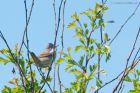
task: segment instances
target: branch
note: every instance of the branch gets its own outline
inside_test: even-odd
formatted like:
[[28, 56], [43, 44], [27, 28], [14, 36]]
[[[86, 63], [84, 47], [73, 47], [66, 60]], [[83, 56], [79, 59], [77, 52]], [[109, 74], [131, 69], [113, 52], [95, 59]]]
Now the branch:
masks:
[[123, 82], [126, 75], [127, 71], [128, 64], [131, 57], [135, 48], [135, 46], [137, 42], [139, 35], [140, 31], [140, 27], [136, 36], [136, 38], [133, 45], [129, 56], [127, 60], [127, 61], [123, 75], [120, 80], [118, 84], [116, 86], [113, 91], [113, 93], [115, 93], [115, 92], [119, 86], [121, 82]]
[[0, 29], [0, 36], [6, 45], [11, 56], [15, 63], [18, 68], [21, 79], [23, 87], [25, 92], [27, 93], [26, 88], [26, 87], [23, 77], [24, 77], [28, 84], [29, 83], [30, 84], [28, 80], [27, 80], [25, 75], [24, 74], [23, 70], [21, 68], [19, 63], [16, 58], [13, 54], [9, 45], [2, 33]]
[[[27, 30], [29, 29], [26, 29], [25, 33], [26, 31], [26, 36], [27, 50], [27, 55], [29, 63], [30, 72], [32, 73], [30, 73], [31, 79], [31, 83], [30, 87], [31, 89], [31, 93], [34, 93], [34, 81], [32, 69], [30, 62], [31, 64], [30, 58], [30, 54], [28, 50], [29, 50], [29, 43], [28, 34]], [[26, 3], [27, 4], [26, 0], [24, 0], [25, 10], [25, 15], [26, 21], [26, 25], [28, 25], [28, 20], [27, 16], [28, 16], [27, 12], [28, 12], [27, 7]]]
[[[31, 9], [30, 10], [28, 19], [25, 20], [27, 20], [24, 31], [22, 38], [21, 47], [20, 45], [19, 54], [20, 54], [22, 47], [24, 43], [24, 40], [28, 26], [31, 18], [32, 13], [34, 6], [34, 0], [32, 0]], [[26, 16], [27, 16], [27, 15], [26, 14]]]
[[51, 92], [52, 93], [54, 93], [50, 85], [47, 80], [47, 78], [45, 78], [44, 74], [37, 66], [37, 70], [38, 70], [40, 75], [41, 75], [42, 78], [45, 82], [41, 87], [38, 91], [38, 93], [41, 93], [41, 91], [43, 88], [45, 84], [46, 83], [48, 86]]
[[[54, 14], [54, 33], [56, 30], [56, 25], [57, 27], [56, 18], [56, 9], [55, 4], [55, 0], [53, 0], [53, 4]], [[56, 65], [54, 65], [54, 80], [53, 91], [55, 91], [55, 87], [56, 83], [55, 85], [56, 81], [55, 78], [56, 80], [55, 75], [56, 69]]]
[[118, 32], [117, 32], [113, 38], [110, 42], [109, 45], [111, 45], [120, 33], [125, 25], [126, 25], [129, 20], [134, 16], [138, 9], [140, 5], [140, 1], [139, 3], [134, 11], [126, 20], [122, 25]]
[[[64, 34], [65, 20], [65, 8], [66, 2], [67, 0], [64, 1], [63, 10], [63, 17], [62, 21], [63, 19], [62, 23], [63, 21], [62, 26], [63, 26], [62, 29], [61, 40], [62, 52], [64, 48]], [[58, 69], [57, 72], [58, 76], [59, 86], [60, 93], [62, 93], [62, 83], [60, 75], [60, 65], [58, 65]], [[60, 57], [61, 59], [61, 54]]]
[[[61, 18], [60, 20], [61, 16], [61, 8], [63, 1], [64, 0], [61, 0], [61, 2], [59, 6], [59, 7], [58, 20], [56, 21], [58, 21], [57, 24], [56, 30], [55, 33], [54, 46], [56, 46], [56, 43], [59, 29], [60, 23]], [[48, 78], [50, 73], [53, 62], [54, 62], [55, 54], [53, 54], [53, 59], [51, 63], [50, 68], [48, 71], [46, 79]], [[43, 87], [45, 84], [45, 83], [41, 86]]]
[[[63, 0], [61, 0], [61, 2], [59, 8], [59, 9], [58, 22], [56, 32], [55, 30], [55, 35], [54, 46], [56, 46], [56, 43], [58, 34], [60, 22], [60, 20], [61, 8]], [[47, 75], [47, 79], [50, 73], [51, 69], [50, 68]], [[54, 60], [53, 60], [50, 67], [52, 66]], [[54, 59], [54, 55], [53, 53], [53, 57]]]

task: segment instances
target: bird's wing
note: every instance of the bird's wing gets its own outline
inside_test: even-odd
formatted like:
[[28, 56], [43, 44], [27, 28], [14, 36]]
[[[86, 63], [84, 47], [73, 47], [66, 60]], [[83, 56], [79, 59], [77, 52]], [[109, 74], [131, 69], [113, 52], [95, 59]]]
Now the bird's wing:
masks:
[[36, 55], [32, 52], [30, 52], [31, 56], [36, 64], [39, 64], [40, 61]]
[[40, 54], [39, 57], [39, 58], [46, 57], [52, 54], [52, 52], [51, 54], [49, 50], [46, 50]]

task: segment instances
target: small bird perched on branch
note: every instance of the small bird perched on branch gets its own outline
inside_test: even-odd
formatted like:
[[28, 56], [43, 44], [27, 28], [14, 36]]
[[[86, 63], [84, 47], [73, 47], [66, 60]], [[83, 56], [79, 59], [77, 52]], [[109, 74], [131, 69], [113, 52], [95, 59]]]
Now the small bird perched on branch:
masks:
[[51, 43], [49, 43], [45, 50], [37, 57], [33, 52], [30, 52], [31, 57], [32, 57], [34, 62], [37, 66], [41, 68], [50, 67], [52, 62], [55, 60], [56, 54], [56, 50], [55, 52], [56, 47], [57, 46], [55, 46]]

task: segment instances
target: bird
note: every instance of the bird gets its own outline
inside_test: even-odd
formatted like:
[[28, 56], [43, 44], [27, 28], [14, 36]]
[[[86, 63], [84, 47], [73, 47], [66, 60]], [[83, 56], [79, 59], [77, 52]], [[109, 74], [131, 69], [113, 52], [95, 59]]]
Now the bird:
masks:
[[54, 50], [56, 50], [56, 46], [53, 45], [55, 44], [49, 43], [48, 44], [45, 50], [38, 56], [36, 56], [34, 52], [30, 52], [30, 54], [36, 66], [42, 68], [50, 67], [52, 63], [55, 59], [56, 55], [56, 51]]

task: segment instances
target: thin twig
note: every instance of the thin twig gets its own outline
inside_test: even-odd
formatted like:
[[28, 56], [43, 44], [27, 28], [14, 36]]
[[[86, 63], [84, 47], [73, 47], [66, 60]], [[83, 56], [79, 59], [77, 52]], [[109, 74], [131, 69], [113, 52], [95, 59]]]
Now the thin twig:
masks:
[[113, 38], [110, 42], [109, 45], [111, 45], [120, 33], [125, 25], [127, 24], [130, 19], [134, 16], [138, 9], [140, 5], [140, 1], [139, 3], [134, 11], [126, 20], [122, 25], [118, 32], [117, 32]]
[[[61, 0], [61, 2], [59, 8], [59, 10], [58, 21], [57, 28], [55, 34], [54, 46], [56, 46], [56, 43], [58, 34], [60, 22], [61, 9], [62, 4], [63, 0]], [[48, 72], [47, 77], [48, 77], [51, 70], [51, 68]], [[52, 61], [51, 65], [51, 67], [53, 63]], [[54, 54], [53, 57], [54, 59]]]
[[[62, 29], [61, 40], [61, 44], [62, 50], [63, 52], [64, 46], [64, 34], [65, 20], [65, 8], [66, 2], [67, 0], [64, 1], [63, 9], [63, 13], [62, 17], [63, 15], [62, 20]], [[59, 84], [59, 89], [60, 93], [62, 93], [62, 83], [60, 75], [60, 65], [58, 65], [58, 69], [57, 72]], [[61, 54], [60, 57], [61, 59]]]
[[9, 45], [2, 33], [0, 29], [0, 36], [5, 43], [8, 49], [9, 53], [14, 61], [16, 65], [19, 69], [18, 68], [20, 76], [24, 90], [26, 93], [27, 93], [26, 88], [26, 87], [23, 77], [25, 78], [25, 81], [26, 79], [28, 84], [29, 82], [28, 81], [24, 75], [24, 73], [21, 68], [19, 63], [18, 62], [16, 58], [13, 54]]
[[[56, 46], [56, 43], [59, 29], [60, 22], [61, 18], [60, 20], [61, 16], [61, 8], [63, 1], [64, 0], [61, 0], [60, 6], [59, 7], [58, 20], [56, 21], [58, 21], [55, 33], [54, 46]], [[48, 78], [50, 73], [53, 62], [54, 62], [55, 54], [53, 54], [53, 59], [51, 63], [50, 67], [48, 71], [46, 79]], [[45, 84], [45, 83], [41, 86], [43, 87]]]
[[22, 40], [19, 51], [19, 55], [20, 54], [22, 47], [24, 43], [24, 40], [28, 26], [31, 18], [32, 13], [34, 6], [34, 0], [32, 0], [32, 2], [29, 14], [27, 22], [23, 33]]
[[[37, 69], [42, 78], [48, 86], [51, 92], [52, 93], [54, 93], [53, 90], [45, 77], [42, 71], [37, 67]], [[38, 93], [41, 93], [41, 91], [43, 88], [45, 84], [41, 85], [43, 86], [38, 90]]]
[[[57, 27], [56, 18], [56, 11], [55, 2], [56, 4], [55, 0], [53, 0], [53, 4], [54, 14], [54, 33], [56, 30], [56, 25]], [[54, 80], [53, 91], [55, 91], [56, 81], [55, 75], [56, 69], [56, 65], [54, 65]]]
[[137, 33], [136, 38], [133, 45], [129, 56], [127, 60], [127, 61], [123, 75], [120, 80], [118, 84], [116, 86], [113, 91], [113, 93], [115, 93], [115, 92], [119, 86], [121, 82], [125, 81], [122, 79], [124, 79], [126, 74], [129, 61], [132, 55], [135, 48], [135, 46], [137, 42], [139, 35], [140, 31], [140, 27]]
[[[31, 64], [30, 59], [30, 54], [28, 50], [29, 50], [29, 43], [28, 34], [27, 30], [29, 29], [26, 29], [25, 33], [26, 31], [26, 36], [27, 50], [27, 55], [29, 63], [30, 68], [29, 66], [30, 70], [31, 74], [30, 72], [31, 80], [31, 84], [30, 89], [31, 87], [31, 93], [34, 93], [34, 81], [32, 69], [30, 62]], [[28, 17], [27, 19], [28, 16], [28, 12], [27, 7], [26, 3], [27, 4], [26, 0], [24, 0], [25, 10], [25, 15], [26, 24], [27, 26]]]

